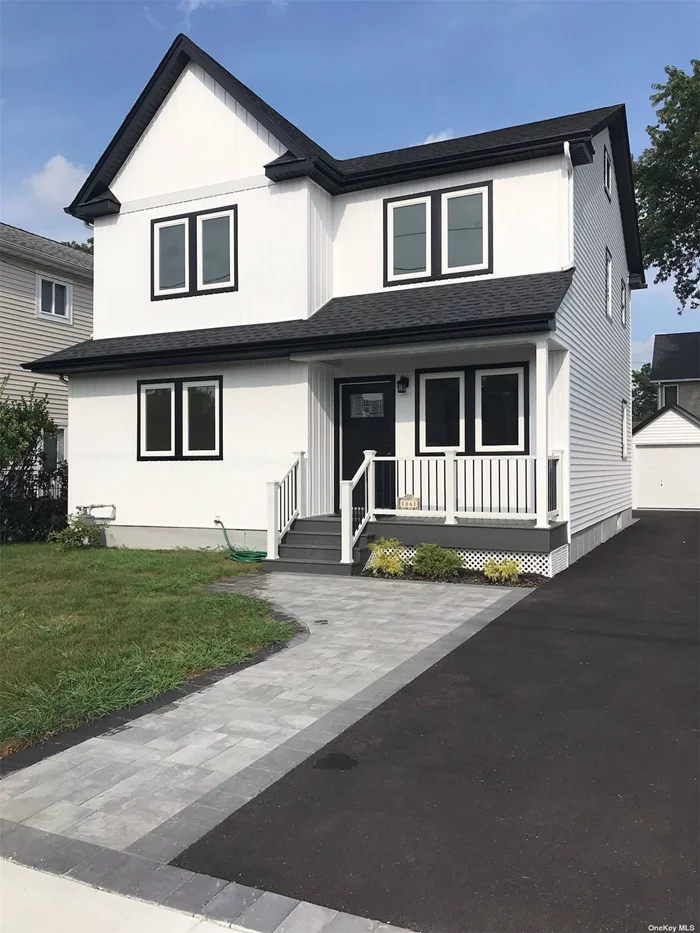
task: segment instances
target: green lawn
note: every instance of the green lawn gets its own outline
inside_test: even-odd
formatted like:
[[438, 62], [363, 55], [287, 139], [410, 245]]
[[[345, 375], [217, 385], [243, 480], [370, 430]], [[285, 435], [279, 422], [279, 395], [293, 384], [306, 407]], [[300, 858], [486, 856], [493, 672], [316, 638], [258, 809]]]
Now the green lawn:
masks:
[[293, 626], [271, 619], [265, 602], [239, 594], [203, 593], [203, 585], [223, 577], [251, 571], [249, 567], [232, 562], [222, 552], [96, 549], [84, 551], [61, 551], [53, 544], [26, 544], [0, 547], [0, 755], [45, 736], [59, 732], [154, 696], [181, 683], [197, 673], [241, 662], [256, 648], [289, 639]]

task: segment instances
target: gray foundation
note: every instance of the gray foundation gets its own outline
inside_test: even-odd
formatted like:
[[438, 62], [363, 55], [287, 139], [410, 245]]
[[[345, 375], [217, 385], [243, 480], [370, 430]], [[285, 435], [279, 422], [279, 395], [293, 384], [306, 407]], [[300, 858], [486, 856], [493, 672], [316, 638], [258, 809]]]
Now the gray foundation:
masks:
[[572, 563], [632, 524], [634, 520], [632, 516], [632, 509], [630, 508], [607, 518], [571, 536], [569, 562]]
[[[133, 526], [110, 524], [106, 530], [106, 543], [108, 547], [120, 547], [158, 550], [183, 548], [188, 549], [219, 549], [225, 547], [223, 533], [219, 527], [203, 528], [157, 526]], [[266, 550], [266, 532], [262, 530], [240, 529], [226, 529], [232, 546], [256, 550]]]

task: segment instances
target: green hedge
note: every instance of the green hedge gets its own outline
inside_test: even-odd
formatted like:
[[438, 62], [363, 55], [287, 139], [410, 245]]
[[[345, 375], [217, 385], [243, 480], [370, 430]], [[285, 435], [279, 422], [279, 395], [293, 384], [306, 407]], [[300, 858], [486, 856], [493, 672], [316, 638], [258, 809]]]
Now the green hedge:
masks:
[[62, 530], [67, 525], [67, 499], [46, 497], [36, 498], [9, 498], [5, 497], [0, 506], [0, 540], [2, 544], [46, 541], [52, 532]]

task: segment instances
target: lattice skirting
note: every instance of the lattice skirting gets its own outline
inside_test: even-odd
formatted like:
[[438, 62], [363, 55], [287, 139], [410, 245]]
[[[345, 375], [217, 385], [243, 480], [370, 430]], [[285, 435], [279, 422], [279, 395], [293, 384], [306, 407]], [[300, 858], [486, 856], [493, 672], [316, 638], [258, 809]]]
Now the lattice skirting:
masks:
[[[523, 573], [531, 573], [551, 577], [567, 568], [569, 564], [569, 545], [564, 545], [549, 553], [482, 550], [461, 548], [455, 549], [462, 558], [465, 569], [482, 570], [485, 562], [491, 558], [500, 561], [508, 558], [519, 562]], [[404, 552], [410, 559], [415, 554], [416, 546], [406, 546]], [[366, 566], [371, 565], [374, 556], [370, 556]]]

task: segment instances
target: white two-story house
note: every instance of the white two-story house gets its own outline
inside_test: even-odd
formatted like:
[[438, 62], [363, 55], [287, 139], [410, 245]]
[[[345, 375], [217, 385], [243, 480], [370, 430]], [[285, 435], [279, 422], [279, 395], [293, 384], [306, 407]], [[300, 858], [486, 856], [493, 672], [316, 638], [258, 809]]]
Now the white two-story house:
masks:
[[219, 516], [237, 544], [267, 550], [269, 567], [351, 573], [362, 565], [368, 535], [392, 534], [411, 548], [425, 540], [460, 549], [468, 566], [479, 567], [489, 554], [517, 556], [526, 570], [552, 574], [623, 528], [631, 519], [630, 408], [630, 291], [644, 285], [624, 106], [619, 105], [443, 142], [337, 161], [189, 40], [179, 35], [67, 211], [94, 225], [95, 261], [94, 339], [27, 364], [34, 371], [69, 378], [72, 455], [69, 505], [110, 504], [116, 512], [107, 534], [109, 544], [157, 548], [219, 545]]

